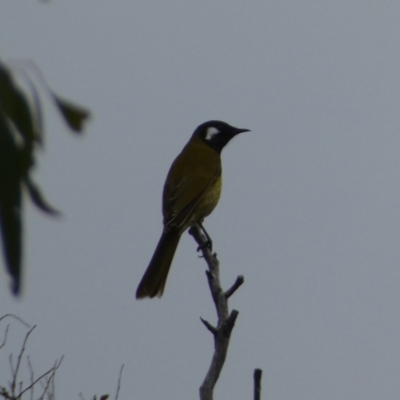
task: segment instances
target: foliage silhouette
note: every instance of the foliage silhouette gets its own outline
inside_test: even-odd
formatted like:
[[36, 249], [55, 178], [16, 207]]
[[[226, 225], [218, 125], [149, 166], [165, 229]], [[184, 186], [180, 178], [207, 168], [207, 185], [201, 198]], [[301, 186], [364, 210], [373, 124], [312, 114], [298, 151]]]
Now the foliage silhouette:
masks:
[[[23, 194], [22, 189], [25, 188], [30, 200], [42, 211], [50, 215], [58, 215], [59, 213], [45, 198], [40, 188], [33, 180], [31, 174], [34, 167], [38, 149], [42, 148], [44, 140], [42, 118], [41, 103], [36, 84], [26, 72], [26, 68], [21, 70], [30, 90], [25, 89], [20, 85], [16, 75], [17, 70], [0, 61], [0, 232], [2, 240], [4, 260], [6, 268], [12, 279], [12, 293], [17, 296], [21, 293], [23, 219], [22, 214]], [[89, 111], [66, 100], [57, 95], [49, 86], [34, 65], [30, 63], [31, 71], [35, 70], [40, 82], [47, 92], [70, 129], [74, 132], [78, 133], [82, 132], [84, 123], [89, 116]]]

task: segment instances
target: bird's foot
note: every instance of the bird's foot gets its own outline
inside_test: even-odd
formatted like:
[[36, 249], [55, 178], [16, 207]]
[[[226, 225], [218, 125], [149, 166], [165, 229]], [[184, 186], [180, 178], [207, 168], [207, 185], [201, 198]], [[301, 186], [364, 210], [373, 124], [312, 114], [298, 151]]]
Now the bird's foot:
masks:
[[198, 246], [197, 251], [200, 251], [206, 248], [208, 248], [212, 253], [212, 243], [211, 239], [207, 239], [205, 242]]

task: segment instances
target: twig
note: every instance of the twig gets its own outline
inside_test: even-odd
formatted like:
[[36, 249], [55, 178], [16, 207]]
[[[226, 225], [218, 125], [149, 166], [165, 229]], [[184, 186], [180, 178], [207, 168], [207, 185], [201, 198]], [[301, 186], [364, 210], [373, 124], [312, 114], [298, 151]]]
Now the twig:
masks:
[[207, 244], [211, 239], [206, 237], [201, 231], [199, 226], [191, 227], [189, 232], [194, 238], [197, 243], [208, 266], [206, 273], [211, 293], [215, 306], [218, 318], [218, 323], [216, 327], [212, 326], [208, 321], [201, 319], [206, 328], [213, 334], [214, 340], [214, 352], [210, 366], [205, 378], [200, 388], [200, 400], [213, 400], [213, 391], [222, 369], [226, 358], [231, 334], [238, 315], [238, 311], [234, 310], [229, 314], [228, 298], [240, 287], [244, 280], [244, 277], [238, 277], [232, 287], [226, 292], [223, 291], [220, 281], [219, 264], [216, 253], [213, 254]]
[[6, 399], [8, 400], [12, 398], [11, 397], [7, 390], [5, 389], [7, 388], [1, 387], [0, 388], [0, 396], [1, 396]]
[[19, 393], [18, 398], [21, 398], [23, 394], [29, 390], [38, 382], [49, 374], [51, 373], [53, 377], [58, 368], [59, 368], [63, 360], [64, 356], [63, 355], [58, 363], [57, 364], [57, 359], [54, 366], [46, 372], [44, 373], [40, 376], [33, 382], [23, 390]]
[[210, 332], [214, 335], [216, 335], [218, 331], [217, 328], [216, 328], [210, 324], [207, 320], [204, 320], [204, 319], [200, 317], [200, 318], [202, 322]]
[[14, 376], [14, 373], [15, 369], [14, 371], [13, 360], [13, 355], [12, 352], [9, 356], [9, 361], [11, 373], [12, 376]]
[[118, 384], [116, 393], [115, 400], [119, 400], [118, 399], [121, 383], [122, 374], [124, 366], [124, 365], [122, 365], [119, 373]]
[[[45, 385], [42, 381], [42, 386], [43, 390], [42, 394], [39, 399], [41, 400], [45, 399], [44, 398], [46, 394], [49, 400], [50, 399], [52, 398], [52, 391], [54, 394], [54, 380], [55, 374], [57, 367], [57, 361], [56, 359], [54, 367], [52, 369], [49, 377], [47, 377]], [[52, 390], [49, 391], [49, 388], [51, 384], [52, 386]], [[63, 359], [61, 359], [60, 364], [62, 360]]]
[[254, 400], [260, 400], [261, 398], [261, 384], [262, 370], [257, 368], [257, 369], [254, 370], [254, 375], [253, 373], [254, 379]]
[[0, 349], [4, 347], [6, 343], [9, 329], [9, 324], [8, 324], [5, 331], [3, 343], [0, 345]]
[[7, 314], [6, 314], [1, 317], [0, 318], [0, 322], [4, 319], [8, 317], [13, 318], [17, 320], [23, 324], [28, 328], [32, 327], [21, 318], [13, 314], [9, 314], [11, 313]]
[[[33, 367], [31, 363], [30, 358], [28, 355], [27, 358], [28, 367], [30, 371], [30, 383], [32, 384], [34, 380], [34, 374]], [[34, 392], [34, 386], [32, 386], [32, 388], [30, 392], [30, 400], [33, 400]]]
[[29, 337], [32, 332], [36, 327], [36, 325], [35, 325], [28, 331], [25, 337], [20, 353], [17, 360], [17, 364], [13, 374], [11, 388], [12, 386], [12, 395], [14, 396], [16, 395], [15, 388], [16, 390], [17, 377], [21, 363], [22, 357], [25, 350], [27, 341]]
[[244, 282], [244, 277], [243, 275], [239, 275], [236, 280], [232, 287], [225, 292], [225, 296], [227, 299], [233, 295], [236, 291]]

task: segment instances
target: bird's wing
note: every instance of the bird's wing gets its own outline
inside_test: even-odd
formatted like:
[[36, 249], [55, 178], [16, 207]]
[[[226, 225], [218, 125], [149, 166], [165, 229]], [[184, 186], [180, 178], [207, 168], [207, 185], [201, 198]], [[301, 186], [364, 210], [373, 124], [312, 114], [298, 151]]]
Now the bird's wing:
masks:
[[195, 207], [201, 199], [209, 187], [213, 185], [218, 177], [217, 175], [210, 176], [198, 175], [182, 178], [177, 185], [169, 189], [173, 190], [166, 190], [167, 201], [164, 205], [164, 209], [167, 209], [164, 218], [164, 224], [168, 227], [180, 228], [184, 226], [185, 223], [191, 215]]
[[199, 202], [210, 187], [212, 187], [219, 178], [221, 174], [221, 161], [219, 155], [202, 141], [191, 139], [172, 164], [164, 186], [163, 199], [163, 206], [164, 224], [166, 228], [175, 228], [184, 230], [192, 223], [197, 221], [190, 221], [191, 217], [198, 218], [203, 218], [200, 216], [193, 216], [192, 213]]

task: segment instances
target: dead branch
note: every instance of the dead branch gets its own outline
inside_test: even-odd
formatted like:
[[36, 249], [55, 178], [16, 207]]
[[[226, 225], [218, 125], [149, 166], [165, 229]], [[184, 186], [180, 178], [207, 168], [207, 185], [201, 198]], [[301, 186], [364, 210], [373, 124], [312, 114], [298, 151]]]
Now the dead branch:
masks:
[[[37, 384], [41, 384], [43, 389], [41, 395], [37, 400], [43, 400], [45, 397], [49, 400], [54, 400], [54, 380], [56, 371], [61, 364], [63, 357], [58, 362], [56, 359], [54, 366], [36, 379], [34, 377], [34, 370], [29, 356], [26, 357], [27, 366], [29, 373], [29, 384], [25, 387], [23, 380], [19, 381], [18, 377], [19, 373], [22, 369], [22, 362], [27, 346], [28, 339], [36, 326], [33, 326], [26, 334], [22, 344], [21, 349], [17, 357], [16, 363], [14, 366], [13, 358], [13, 354], [10, 354], [9, 359], [11, 378], [8, 389], [0, 384], [0, 398], [7, 400], [22, 400], [24, 393], [30, 392], [29, 400], [33, 400], [34, 396], [34, 388]], [[12, 314], [6, 314], [0, 318], [0, 322], [7, 317], [12, 317], [27, 327], [31, 326], [20, 318]], [[9, 326], [7, 325], [5, 339], [2, 344], [6, 344], [6, 340]]]
[[206, 245], [211, 241], [201, 231], [200, 226], [191, 227], [189, 232], [194, 238], [198, 245], [207, 264], [208, 268], [206, 272], [210, 290], [216, 309], [218, 320], [217, 326], [215, 327], [205, 320], [201, 319], [206, 328], [213, 334], [214, 340], [214, 352], [210, 366], [205, 378], [200, 388], [200, 400], [213, 400], [213, 391], [222, 369], [226, 358], [231, 334], [238, 315], [238, 310], [233, 310], [229, 314], [228, 299], [244, 282], [244, 277], [239, 276], [231, 288], [224, 292], [221, 286], [219, 270], [219, 263], [216, 253], [213, 254], [209, 246]]
[[[25, 393], [38, 383], [40, 381], [44, 378], [50, 375], [49, 379], [54, 379], [54, 376], [56, 371], [60, 366], [63, 360], [64, 356], [63, 355], [58, 363], [57, 359], [54, 366], [40, 376], [18, 394], [17, 398], [21, 398], [24, 393]], [[45, 386], [48, 387], [48, 384]]]
[[0, 344], [0, 349], [4, 347], [6, 343], [9, 329], [9, 323], [6, 327], [5, 333], [4, 335], [4, 339], [1, 345]]
[[28, 331], [23, 342], [23, 344], [19, 355], [17, 360], [17, 364], [15, 369], [13, 372], [11, 387], [11, 390], [12, 396], [16, 397], [16, 388], [17, 378], [19, 370], [21, 363], [22, 357], [26, 348], [26, 344], [29, 337], [32, 332], [36, 327], [36, 325], [35, 325]]
[[254, 400], [260, 400], [261, 398], [261, 384], [262, 370], [257, 368], [257, 369], [254, 370]]
[[244, 282], [244, 277], [243, 275], [239, 275], [236, 280], [232, 287], [225, 292], [225, 295], [227, 299], [233, 295], [236, 291]]
[[21, 318], [13, 314], [9, 313], [10, 314], [6, 314], [0, 317], [0, 322], [4, 319], [8, 317], [9, 318], [13, 318], [17, 320], [23, 324], [28, 328], [30, 328], [30, 325], [27, 323]]
[[[30, 358], [30, 356], [27, 356], [27, 360], [28, 366], [30, 373], [30, 381], [31, 385], [33, 384], [34, 380], [34, 372], [32, 364]], [[30, 393], [30, 400], [33, 400], [34, 394], [34, 386], [32, 386]]]
[[121, 384], [122, 374], [124, 366], [125, 365], [122, 365], [119, 373], [118, 384], [116, 393], [115, 400], [118, 400], [119, 393]]

